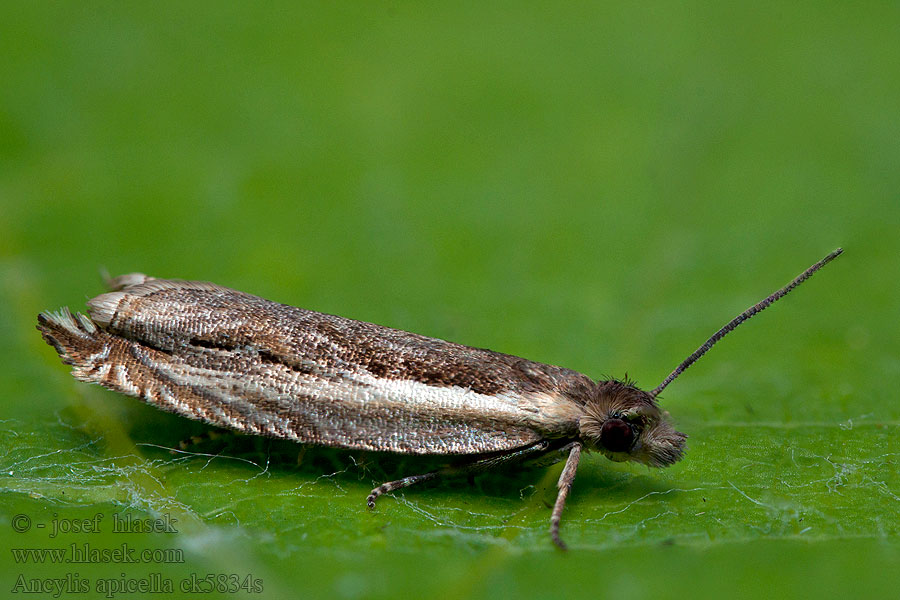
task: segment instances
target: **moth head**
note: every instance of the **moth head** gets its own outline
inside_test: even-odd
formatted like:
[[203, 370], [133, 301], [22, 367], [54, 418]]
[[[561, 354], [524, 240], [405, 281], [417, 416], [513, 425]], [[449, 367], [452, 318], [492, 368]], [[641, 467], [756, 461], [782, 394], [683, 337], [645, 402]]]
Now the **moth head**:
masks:
[[682, 457], [686, 435], [675, 430], [669, 421], [668, 413], [660, 409], [651, 394], [639, 389], [628, 381], [611, 380], [599, 382], [593, 399], [586, 404], [579, 426], [581, 438], [589, 446], [617, 463], [629, 460], [656, 467], [670, 466]]

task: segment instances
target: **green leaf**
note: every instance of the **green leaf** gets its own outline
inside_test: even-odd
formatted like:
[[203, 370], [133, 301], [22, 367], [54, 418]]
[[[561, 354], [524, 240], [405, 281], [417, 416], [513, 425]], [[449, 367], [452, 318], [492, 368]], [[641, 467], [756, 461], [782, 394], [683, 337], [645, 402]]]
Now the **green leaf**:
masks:
[[[893, 597], [900, 586], [900, 428], [897, 258], [900, 254], [897, 13], [891, 4], [651, 5], [362, 5], [88, 4], [13, 4], [0, 8], [0, 355], [0, 587], [16, 598], [36, 590], [41, 597], [478, 598], [612, 597], [695, 598]], [[560, 467], [487, 474], [417, 486], [383, 497], [371, 512], [363, 500], [375, 484], [434, 468], [436, 460], [346, 452], [233, 435], [176, 449], [206, 427], [74, 380], [34, 329], [37, 312], [66, 305], [77, 311], [102, 288], [101, 270], [209, 280], [284, 302], [575, 368], [596, 378], [629, 374], [650, 389], [718, 327], [839, 245], [846, 253], [797, 291], [732, 334], [666, 390], [662, 403], [689, 438], [686, 459], [665, 471], [611, 463], [599, 455], [584, 456], [561, 525], [570, 553], [556, 551], [546, 533]], [[168, 531], [114, 532], [113, 524], [129, 519]], [[54, 562], [47, 549], [83, 552], [82, 562]], [[120, 561], [147, 549], [146, 561]]]

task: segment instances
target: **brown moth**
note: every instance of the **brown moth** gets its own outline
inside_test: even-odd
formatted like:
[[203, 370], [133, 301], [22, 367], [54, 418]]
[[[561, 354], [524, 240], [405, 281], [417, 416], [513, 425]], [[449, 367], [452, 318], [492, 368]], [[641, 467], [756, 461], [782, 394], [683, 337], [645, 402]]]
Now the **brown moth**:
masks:
[[485, 349], [474, 348], [378, 325], [292, 307], [210, 283], [161, 279], [135, 273], [113, 279], [112, 290], [88, 301], [88, 315], [44, 312], [38, 316], [38, 329], [71, 368], [73, 376], [138, 398], [167, 411], [241, 432], [347, 449], [464, 457], [462, 464], [381, 484], [366, 499], [371, 508], [379, 495], [446, 474], [484, 470], [502, 465], [529, 462], [546, 464], [566, 459], [549, 525], [553, 542], [564, 549], [558, 526], [582, 451], [597, 451], [613, 461], [633, 461], [655, 467], [670, 466], [682, 457], [686, 435], [675, 430], [656, 400], [660, 392], [727, 333], [783, 296], [841, 253], [838, 248], [778, 291], [739, 315], [705, 342], [652, 391], [644, 391], [623, 380], [595, 380], [575, 371]]

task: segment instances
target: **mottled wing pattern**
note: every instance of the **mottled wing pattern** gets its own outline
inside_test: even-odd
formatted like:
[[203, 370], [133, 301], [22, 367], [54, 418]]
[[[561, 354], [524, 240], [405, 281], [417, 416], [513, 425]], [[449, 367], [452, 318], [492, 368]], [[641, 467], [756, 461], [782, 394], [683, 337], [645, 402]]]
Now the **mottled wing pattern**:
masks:
[[474, 454], [510, 450], [542, 439], [574, 436], [583, 405], [595, 388], [590, 378], [570, 370], [375, 325], [279, 304], [237, 291], [207, 283], [152, 279], [135, 273], [118, 279], [120, 290], [99, 296], [88, 302], [90, 316], [42, 313], [38, 328], [72, 368], [74, 377], [140, 398], [163, 409], [238, 431], [346, 448], [421, 454]]

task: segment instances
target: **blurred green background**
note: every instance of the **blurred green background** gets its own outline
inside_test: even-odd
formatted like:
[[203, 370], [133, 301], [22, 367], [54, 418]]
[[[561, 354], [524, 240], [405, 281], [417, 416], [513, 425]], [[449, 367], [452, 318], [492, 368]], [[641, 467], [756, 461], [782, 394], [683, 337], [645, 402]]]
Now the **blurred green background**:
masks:
[[[220, 574], [250, 575], [264, 587], [193, 597], [338, 598], [435, 597], [858, 597], [894, 595], [900, 584], [900, 400], [898, 255], [900, 163], [900, 9], [896, 2], [691, 3], [446, 3], [60, 3], [4, 3], [0, 11], [0, 374], [0, 588], [17, 592], [67, 576], [67, 597], [93, 597], [154, 573], [176, 582]], [[664, 403], [689, 439], [687, 459], [665, 471], [611, 463], [593, 454], [583, 460], [562, 524], [571, 553], [556, 552], [545, 533], [560, 467], [444, 482], [384, 497], [374, 513], [363, 508], [372, 483], [428, 468], [419, 460], [314, 449], [242, 437], [201, 443], [175, 456], [167, 450], [205, 427], [72, 379], [34, 329], [36, 313], [66, 305], [76, 309], [102, 290], [101, 270], [209, 280], [284, 302], [572, 367], [595, 377], [628, 375], [651, 388], [715, 329], [840, 244], [846, 254], [786, 300], [730, 337], [666, 391]], [[71, 544], [179, 550], [185, 562], [173, 564], [33, 564], [12, 549], [70, 548]], [[177, 518], [177, 533], [115, 534], [112, 514]], [[53, 523], [92, 518], [104, 514], [102, 532], [48, 534]]]

